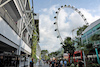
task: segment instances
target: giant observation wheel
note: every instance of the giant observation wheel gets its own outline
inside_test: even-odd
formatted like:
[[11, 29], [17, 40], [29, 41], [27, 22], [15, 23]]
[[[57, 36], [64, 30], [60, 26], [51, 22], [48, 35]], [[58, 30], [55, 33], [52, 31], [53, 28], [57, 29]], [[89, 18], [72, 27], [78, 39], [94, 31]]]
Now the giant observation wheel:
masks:
[[80, 11], [76, 8], [74, 6], [68, 5], [63, 5], [65, 6], [61, 6], [61, 7], [57, 9], [59, 10], [55, 12], [56, 14], [55, 18], [54, 16], [55, 21], [54, 24], [56, 29], [54, 30], [56, 31], [58, 36], [56, 37], [60, 39], [61, 43], [60, 44], [64, 45], [64, 42], [61, 36], [58, 26], [58, 16], [61, 10], [61, 9], [68, 8], [72, 9], [73, 10], [79, 14], [82, 18], [87, 26], [88, 24], [87, 19], [85, 17], [81, 12], [82, 11]]

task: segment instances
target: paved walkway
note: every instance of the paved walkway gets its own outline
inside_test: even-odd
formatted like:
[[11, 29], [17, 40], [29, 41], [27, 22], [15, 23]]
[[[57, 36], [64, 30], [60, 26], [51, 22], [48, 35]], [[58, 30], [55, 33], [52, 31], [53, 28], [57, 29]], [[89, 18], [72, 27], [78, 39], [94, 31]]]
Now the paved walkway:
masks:
[[46, 65], [43, 64], [41, 65], [34, 65], [34, 67], [49, 67], [49, 64], [44, 64]]

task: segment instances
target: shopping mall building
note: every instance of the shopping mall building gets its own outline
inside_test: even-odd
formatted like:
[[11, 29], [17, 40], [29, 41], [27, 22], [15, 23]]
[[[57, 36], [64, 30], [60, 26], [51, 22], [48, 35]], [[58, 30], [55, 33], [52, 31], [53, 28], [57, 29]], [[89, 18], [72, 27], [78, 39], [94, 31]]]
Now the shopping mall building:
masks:
[[1, 64], [0, 65], [4, 66], [2, 65], [7, 66], [29, 66], [30, 59], [31, 53], [32, 38], [33, 32], [33, 16], [30, 6], [29, 0], [0, 0], [0, 61], [1, 59], [0, 63], [1, 62], [3, 63]]
[[[89, 54], [88, 58], [96, 60], [95, 61], [96, 63], [97, 61], [96, 62], [97, 57], [96, 51], [98, 54], [100, 60], [100, 40], [94, 41], [92, 41], [91, 37], [96, 34], [100, 34], [100, 19], [99, 19], [89, 25], [82, 33], [81, 40], [82, 38], [82, 44], [87, 44], [92, 43], [93, 44], [93, 48], [95, 48], [89, 52]], [[97, 51], [95, 49], [96, 47]]]

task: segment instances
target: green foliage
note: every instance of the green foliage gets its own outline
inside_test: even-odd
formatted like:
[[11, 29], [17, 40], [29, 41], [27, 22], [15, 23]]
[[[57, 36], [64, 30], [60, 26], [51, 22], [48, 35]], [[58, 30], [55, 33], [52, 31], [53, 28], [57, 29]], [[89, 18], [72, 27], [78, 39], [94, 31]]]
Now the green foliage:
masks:
[[65, 54], [67, 50], [71, 55], [74, 53], [75, 47], [73, 45], [73, 41], [72, 43], [71, 37], [66, 37], [64, 41], [64, 45], [62, 46], [64, 49]]
[[94, 34], [91, 38], [92, 41], [95, 41], [100, 40], [100, 34]]
[[100, 64], [94, 63], [90, 64], [88, 64], [88, 67], [100, 67]]
[[43, 50], [42, 49], [41, 54], [47, 54], [48, 52], [48, 50]]
[[49, 59], [49, 56], [46, 55], [44, 56], [46, 61], [47, 60]]
[[47, 53], [48, 55], [48, 50], [43, 50], [41, 51], [42, 59], [43, 59], [47, 60], [48, 58]]
[[48, 54], [49, 57], [53, 57], [51, 56], [55, 57], [61, 52], [58, 51], [54, 51], [56, 52], [50, 52], [52, 53]]
[[81, 38], [80, 37], [76, 37], [76, 40], [78, 41], [73, 41], [77, 43], [77, 47], [80, 51], [81, 50], [85, 52], [85, 55], [87, 55], [90, 51], [91, 50], [93, 49], [93, 44], [91, 43], [85, 44], [81, 44]]
[[[36, 36], [32, 36], [32, 40], [33, 44], [31, 48], [32, 48], [32, 58], [37, 59], [36, 54], [36, 47], [37, 43], [38, 43], [36, 39], [37, 37]], [[36, 34], [34, 31], [32, 32], [35, 34]]]
[[78, 29], [77, 32], [77, 36], [82, 34], [82, 32], [89, 26], [86, 25], [84, 25]]

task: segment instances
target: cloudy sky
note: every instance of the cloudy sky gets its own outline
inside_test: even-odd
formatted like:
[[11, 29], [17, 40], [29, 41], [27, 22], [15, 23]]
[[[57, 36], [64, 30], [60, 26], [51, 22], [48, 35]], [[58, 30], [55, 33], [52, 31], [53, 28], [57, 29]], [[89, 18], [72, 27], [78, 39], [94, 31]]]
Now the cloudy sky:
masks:
[[[61, 40], [57, 39], [57, 33], [54, 31], [55, 27], [53, 23], [55, 22], [54, 16], [56, 16], [55, 11], [56, 13], [57, 9], [63, 5], [69, 5], [74, 6], [79, 9], [86, 18], [89, 23], [89, 24], [93, 22], [94, 21], [95, 21], [100, 18], [100, 0], [34, 0], [34, 11], [35, 13], [39, 13], [39, 21], [40, 37], [40, 41], [39, 45], [40, 45], [42, 50], [45, 49], [49, 51], [50, 52], [52, 52], [58, 50], [61, 46], [60, 41]], [[59, 30], [63, 39], [68, 36], [72, 36], [72, 32], [71, 32], [73, 29], [83, 25], [84, 23], [85, 25], [85, 23], [78, 13], [77, 13], [73, 10], [69, 8], [64, 8], [63, 10], [62, 8], [58, 16], [58, 24]]]

